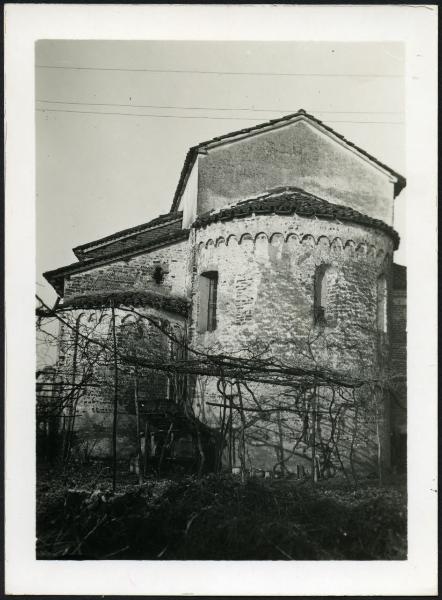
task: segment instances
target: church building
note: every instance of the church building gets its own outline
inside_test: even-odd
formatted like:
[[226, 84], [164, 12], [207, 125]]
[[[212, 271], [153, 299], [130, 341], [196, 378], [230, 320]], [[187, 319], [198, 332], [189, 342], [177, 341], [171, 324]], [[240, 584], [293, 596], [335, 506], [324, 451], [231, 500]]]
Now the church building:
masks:
[[[304, 110], [203, 142], [188, 151], [169, 210], [151, 221], [74, 248], [76, 262], [44, 274], [59, 296], [57, 309], [73, 326], [61, 325], [57, 371], [69, 383], [84, 383], [81, 393], [67, 409], [77, 445], [87, 443], [96, 457], [107, 457], [112, 449], [112, 422], [118, 412], [117, 444], [119, 457], [134, 457], [141, 446], [146, 457], [193, 464], [204, 461], [204, 469], [245, 469], [250, 472], [329, 476], [340, 470], [387, 471], [404, 469], [406, 442], [406, 268], [393, 263], [400, 240], [394, 228], [394, 203], [406, 183], [405, 178]], [[92, 360], [78, 351], [93, 334], [105, 341]], [[112, 375], [112, 348], [118, 356], [118, 390]]]

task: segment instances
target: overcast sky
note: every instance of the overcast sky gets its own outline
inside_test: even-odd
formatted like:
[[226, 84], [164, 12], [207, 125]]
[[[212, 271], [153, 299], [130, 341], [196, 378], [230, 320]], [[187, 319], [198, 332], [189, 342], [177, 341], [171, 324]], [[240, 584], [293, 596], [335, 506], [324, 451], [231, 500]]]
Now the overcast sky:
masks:
[[[38, 292], [49, 302], [54, 302], [55, 293], [42, 277], [42, 272], [75, 262], [72, 247], [149, 220], [169, 210], [187, 149], [198, 142], [304, 108], [388, 165], [405, 176], [405, 145], [403, 59], [403, 46], [397, 43], [187, 42], [64, 41], [42, 40], [36, 44], [37, 249]], [[405, 265], [405, 213], [406, 193], [405, 189], [396, 200], [395, 226], [402, 238], [401, 248], [396, 254], [395, 261]]]

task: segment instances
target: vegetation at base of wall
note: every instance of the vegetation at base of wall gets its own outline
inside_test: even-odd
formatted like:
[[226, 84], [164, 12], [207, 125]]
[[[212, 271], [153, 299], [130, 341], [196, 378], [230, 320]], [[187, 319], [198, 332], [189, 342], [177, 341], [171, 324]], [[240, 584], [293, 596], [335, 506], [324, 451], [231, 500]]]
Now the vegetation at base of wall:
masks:
[[308, 481], [250, 479], [243, 484], [232, 475], [209, 475], [203, 478], [185, 477], [178, 481], [166, 480], [152, 480], [140, 485], [131, 484], [130, 476], [120, 483], [116, 493], [112, 495], [110, 483], [102, 480], [99, 474], [90, 472], [81, 479], [78, 474], [76, 482], [67, 477], [64, 482], [40, 478], [37, 502], [37, 559], [44, 559], [248, 560], [406, 560], [406, 492], [402, 487], [378, 487], [368, 481], [355, 489], [343, 480], [312, 487]]

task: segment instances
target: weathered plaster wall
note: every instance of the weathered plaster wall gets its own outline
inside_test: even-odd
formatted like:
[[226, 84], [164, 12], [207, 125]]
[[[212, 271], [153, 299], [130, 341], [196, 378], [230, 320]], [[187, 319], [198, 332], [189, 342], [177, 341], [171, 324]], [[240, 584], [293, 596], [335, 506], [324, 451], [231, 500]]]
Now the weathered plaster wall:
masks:
[[190, 174], [182, 197], [178, 209], [183, 211], [183, 216], [182, 227], [186, 228], [190, 227], [191, 223], [195, 220], [197, 212], [198, 181], [198, 168], [199, 156], [193, 166]]
[[[70, 276], [65, 282], [65, 301], [82, 294], [132, 290], [152, 291], [164, 294], [186, 295], [189, 287], [188, 242], [177, 243], [123, 260], [117, 260]], [[159, 284], [152, 278], [157, 265], [161, 267], [165, 273], [163, 282]]]
[[205, 155], [200, 155], [198, 163], [198, 214], [224, 206], [235, 200], [248, 198], [272, 188], [285, 185], [296, 186], [331, 202], [351, 207], [369, 216], [380, 219], [391, 226], [393, 218], [393, 185], [388, 176], [338, 143], [305, 122], [299, 122], [212, 149]]

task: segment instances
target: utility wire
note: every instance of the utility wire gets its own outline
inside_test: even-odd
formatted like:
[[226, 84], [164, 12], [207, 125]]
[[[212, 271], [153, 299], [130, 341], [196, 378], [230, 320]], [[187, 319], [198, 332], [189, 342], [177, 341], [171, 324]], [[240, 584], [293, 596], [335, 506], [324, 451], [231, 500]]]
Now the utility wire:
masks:
[[[296, 112], [292, 109], [277, 109], [236, 107], [232, 108], [222, 107], [205, 107], [162, 105], [145, 105], [118, 103], [104, 103], [94, 102], [72, 101], [41, 100], [37, 98], [37, 102], [52, 104], [83, 105], [86, 106], [110, 106], [121, 107], [142, 108], [165, 109], [190, 110], [228, 111], [268, 112], [280, 112], [286, 114], [292, 112]], [[339, 111], [313, 110], [311, 112], [326, 114], [403, 114], [397, 111]]]
[[[41, 112], [49, 112], [72, 113], [81, 114], [104, 115], [112, 115], [136, 117], [164, 118], [181, 119], [195, 119], [218, 120], [235, 120], [260, 122], [262, 119], [246, 117], [221, 117], [185, 115], [172, 115], [148, 114], [116, 112], [92, 111], [86, 111], [78, 110], [37, 108], [36, 111]], [[404, 124], [399, 121], [394, 122], [388, 121], [358, 121], [336, 120], [327, 120], [328, 123], [342, 123], [365, 124], [375, 124], [398, 125]]]
[[268, 76], [314, 77], [340, 77], [373, 78], [402, 78], [402, 75], [373, 74], [339, 73], [307, 73], [263, 72], [251, 72], [199, 70], [173, 69], [128, 68], [104, 67], [89, 67], [46, 65], [36, 65], [36, 68], [43, 69], [77, 70], [94, 71], [146, 72], [159, 73], [176, 73], [199, 74], [233, 75]]

